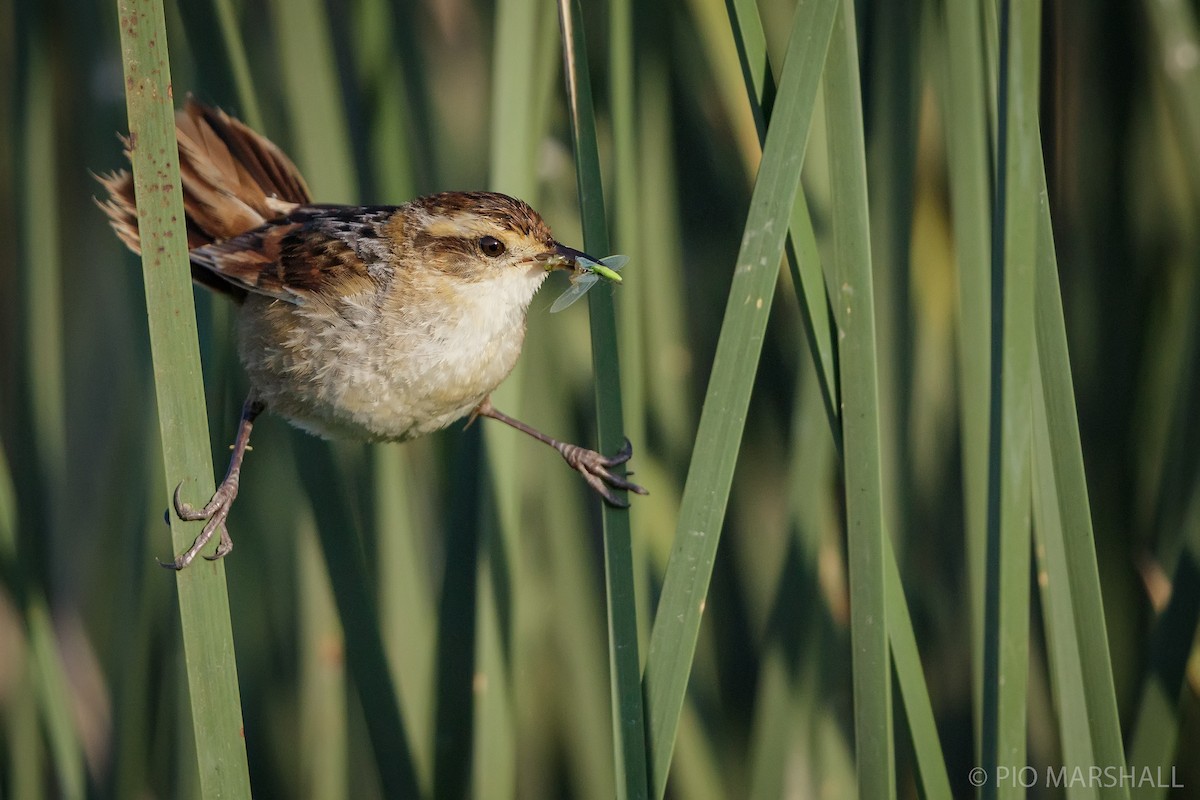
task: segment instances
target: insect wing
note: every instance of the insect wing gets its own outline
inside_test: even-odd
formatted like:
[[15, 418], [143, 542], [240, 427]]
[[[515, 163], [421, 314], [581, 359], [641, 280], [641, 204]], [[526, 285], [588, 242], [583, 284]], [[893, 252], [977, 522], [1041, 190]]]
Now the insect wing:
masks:
[[571, 280], [571, 285], [563, 294], [559, 296], [550, 308], [550, 313], [556, 313], [568, 307], [585, 294], [598, 280], [598, 276], [590, 272], [586, 272]]
[[629, 256], [617, 254], [611, 255], [601, 259], [601, 265], [614, 272], [620, 271], [630, 260]]

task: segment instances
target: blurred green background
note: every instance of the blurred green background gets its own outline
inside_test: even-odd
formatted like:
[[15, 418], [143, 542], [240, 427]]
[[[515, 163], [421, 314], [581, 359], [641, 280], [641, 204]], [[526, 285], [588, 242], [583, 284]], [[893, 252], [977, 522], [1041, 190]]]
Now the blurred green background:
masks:
[[[171, 557], [141, 273], [96, 209], [94, 173], [124, 166], [116, 134], [127, 128], [115, 2], [0, 0], [0, 796], [191, 797], [197, 791], [173, 577], [153, 562]], [[1178, 797], [1200, 797], [1200, 723], [1195, 635], [1200, 498], [1200, 102], [1193, 3], [1046, 2], [1042, 14], [1041, 126], [1051, 209], [1116, 693], [1129, 756], [1157, 666], [1189, 664], [1148, 725], [1177, 739]], [[384, 642], [422, 786], [480, 797], [611, 797], [615, 792], [599, 503], [550, 450], [486, 423], [399, 446], [337, 447], [334, 483], [347, 488], [355, 524], [343, 534], [368, 557]], [[291, 153], [320, 202], [398, 203], [427, 191], [488, 188], [521, 196], [540, 210], [562, 242], [582, 245], [556, 13], [551, 5], [442, 0], [214, 1], [166, 3], [175, 98], [190, 93], [240, 116]], [[637, 481], [651, 490], [631, 508], [643, 658], [761, 150], [726, 9], [718, 0], [635, 2], [629, 53], [614, 50], [609, 5], [583, 4], [614, 247], [633, 258], [617, 295], [626, 424]], [[677, 798], [854, 796], [854, 744], [841, 471], [787, 269], [769, 320], [667, 791]], [[970, 584], [965, 553], [955, 242], [948, 172], [944, 3], [858, 2], [883, 423], [885, 505], [953, 793], [964, 796], [975, 757]], [[251, 782], [260, 797], [368, 797], [382, 794], [361, 700], [346, 669], [341, 625], [298, 461], [306, 445], [268, 413], [257, 426], [230, 526], [237, 547], [226, 563]], [[562, 439], [595, 443], [588, 325], [583, 303], [551, 318], [547, 308], [565, 284], [554, 278], [532, 304], [523, 363], [495, 399], [499, 407]], [[231, 347], [231, 308], [196, 289], [214, 461], [223, 469], [246, 384]], [[1034, 569], [1028, 713], [1029, 764], [1062, 764], [1062, 750]], [[830, 188], [820, 101], [803, 180], [822, 255], [828, 255]], [[773, 63], [782, 62], [794, 3], [759, 2]], [[899, 795], [917, 795], [915, 758], [897, 735]], [[613, 58], [632, 66], [631, 97], [610, 77]], [[631, 126], [614, 125], [613, 103], [629, 103]]]

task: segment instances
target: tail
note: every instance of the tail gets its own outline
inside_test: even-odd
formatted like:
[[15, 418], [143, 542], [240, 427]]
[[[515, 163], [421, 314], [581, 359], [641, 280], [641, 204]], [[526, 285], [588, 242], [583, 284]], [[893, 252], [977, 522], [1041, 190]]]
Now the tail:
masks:
[[[189, 250], [248, 232], [311, 201], [309, 190], [295, 165], [276, 145], [224, 112], [189, 98], [175, 117]], [[141, 253], [134, 185], [131, 173], [123, 170], [96, 177], [109, 196], [98, 202], [119, 238], [135, 253]], [[207, 270], [193, 270], [193, 278], [211, 287], [237, 294], [241, 293]], [[131, 150], [131, 139], [123, 137], [127, 159]]]

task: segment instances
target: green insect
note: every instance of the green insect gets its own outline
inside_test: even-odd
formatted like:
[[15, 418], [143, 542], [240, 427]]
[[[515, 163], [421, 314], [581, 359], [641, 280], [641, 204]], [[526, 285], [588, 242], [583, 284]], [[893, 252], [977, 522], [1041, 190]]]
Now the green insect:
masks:
[[602, 278], [614, 283], [622, 283], [622, 277], [617, 273], [629, 262], [629, 257], [624, 255], [610, 255], [597, 262], [581, 256], [576, 259], [576, 270], [571, 279], [571, 286], [561, 295], [556, 300], [550, 309], [550, 313], [556, 313], [568, 307], [585, 294]]

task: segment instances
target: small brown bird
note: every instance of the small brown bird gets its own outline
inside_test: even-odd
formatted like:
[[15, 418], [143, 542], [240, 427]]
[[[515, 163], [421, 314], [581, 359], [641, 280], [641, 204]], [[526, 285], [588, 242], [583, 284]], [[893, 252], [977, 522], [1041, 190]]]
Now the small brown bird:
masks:
[[[197, 510], [174, 495], [175, 512], [184, 520], [208, 520], [192, 546], [166, 567], [186, 568], [218, 530], [221, 538], [212, 560], [228, 555], [233, 546], [225, 522], [238, 490], [241, 465], [255, 418], [266, 408], [318, 437], [402, 442], [440, 429], [469, 414], [497, 419], [555, 448], [610, 505], [626, 506], [612, 489], [647, 492], [611, 470], [631, 458], [630, 442], [612, 457], [554, 439], [492, 407], [489, 395], [513, 369], [524, 342], [527, 308], [551, 269], [577, 269], [584, 254], [557, 242], [540, 216], [526, 203], [499, 193], [451, 192], [420, 198], [400, 206], [315, 205], [299, 171], [279, 148], [226, 113], [189, 99], [176, 121], [193, 280], [232, 298], [238, 305], [239, 353], [252, 387], [245, 402], [227, 474], [206, 506]], [[133, 180], [127, 171], [99, 177], [109, 197], [101, 204], [118, 236], [136, 253], [140, 248]]]

